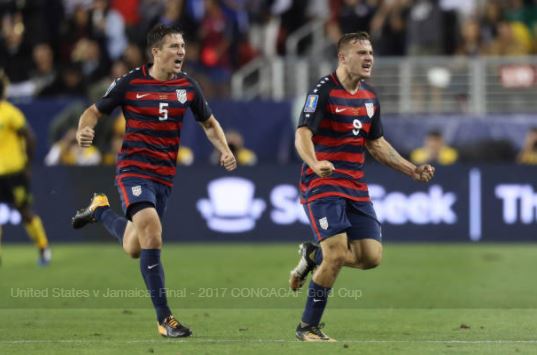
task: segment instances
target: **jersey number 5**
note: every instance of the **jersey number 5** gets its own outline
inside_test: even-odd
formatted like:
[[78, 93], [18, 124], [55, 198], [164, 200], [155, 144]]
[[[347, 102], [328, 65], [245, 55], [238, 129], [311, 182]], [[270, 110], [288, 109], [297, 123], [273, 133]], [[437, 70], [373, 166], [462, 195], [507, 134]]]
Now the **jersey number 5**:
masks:
[[163, 121], [168, 119], [168, 105], [170, 105], [166, 102], [160, 102], [159, 105], [159, 121]]
[[360, 129], [362, 128], [362, 124], [360, 120], [358, 119], [354, 119], [353, 122], [353, 127], [354, 127], [353, 131], [352, 131], [355, 136], [359, 135]]

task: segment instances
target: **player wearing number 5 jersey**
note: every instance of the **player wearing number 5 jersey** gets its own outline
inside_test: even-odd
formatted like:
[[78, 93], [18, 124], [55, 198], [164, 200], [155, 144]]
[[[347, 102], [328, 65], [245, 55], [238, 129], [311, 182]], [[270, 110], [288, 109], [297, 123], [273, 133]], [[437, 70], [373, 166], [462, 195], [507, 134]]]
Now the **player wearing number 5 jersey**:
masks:
[[82, 114], [76, 136], [80, 147], [88, 147], [93, 143], [95, 125], [102, 115], [111, 113], [118, 106], [122, 108], [126, 123], [126, 130], [116, 165], [116, 182], [125, 216], [120, 216], [110, 209], [107, 197], [103, 194], [94, 194], [89, 206], [78, 211], [73, 218], [73, 228], [80, 228], [89, 223], [101, 222], [112, 235], [118, 239], [127, 253], [134, 258], [140, 258], [140, 269], [157, 315], [158, 330], [161, 335], [169, 337], [185, 337], [191, 335], [191, 330], [176, 320], [167, 304], [163, 267], [160, 257], [162, 242], [162, 228], [161, 223], [176, 171], [176, 164], [184, 115], [187, 109], [191, 110], [216, 150], [220, 152], [220, 164], [228, 171], [236, 168], [235, 158], [229, 148], [222, 129], [212, 113], [197, 83], [181, 70], [185, 55], [185, 43], [179, 30], [159, 24], [147, 34], [147, 44], [153, 58], [153, 63], [137, 68], [114, 81], [103, 97]]
[[409, 176], [418, 181], [427, 182], [433, 177], [434, 169], [431, 165], [416, 166], [400, 156], [384, 138], [380, 112], [380, 104], [374, 89], [362, 80], [370, 78], [374, 62], [372, 46], [367, 32], [345, 34], [338, 42], [338, 66], [335, 72], [322, 78], [308, 95], [300, 118], [295, 140], [295, 146], [304, 163], [302, 167], [300, 183], [301, 200], [311, 225], [315, 242], [301, 244], [299, 250], [301, 257], [297, 266], [291, 271], [290, 286], [295, 291], [304, 284], [307, 274], [315, 269], [307, 294], [307, 301], [301, 321], [296, 330], [296, 337], [303, 341], [329, 341], [333, 340], [321, 331], [319, 326], [330, 292], [339, 272], [343, 266], [364, 269], [376, 267], [380, 263], [382, 255], [381, 229], [369, 196], [363, 173], [366, 148], [376, 160]]

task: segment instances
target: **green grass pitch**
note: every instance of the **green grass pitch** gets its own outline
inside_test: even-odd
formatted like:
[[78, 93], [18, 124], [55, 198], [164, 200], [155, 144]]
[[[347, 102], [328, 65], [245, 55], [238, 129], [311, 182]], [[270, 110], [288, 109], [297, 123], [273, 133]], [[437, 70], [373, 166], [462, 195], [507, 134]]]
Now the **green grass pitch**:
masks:
[[273, 354], [504, 354], [537, 352], [537, 285], [534, 274], [537, 261], [537, 246], [517, 244], [386, 244], [383, 264], [377, 269], [366, 271], [344, 269], [336, 284], [323, 319], [326, 333], [339, 341], [331, 344], [300, 343], [294, 339], [294, 330], [303, 309], [305, 292], [295, 295], [287, 289], [288, 272], [297, 260], [297, 246], [292, 244], [173, 244], [165, 245], [163, 254], [170, 305], [179, 319], [192, 327], [195, 336], [182, 340], [164, 339], [157, 334], [154, 314], [138, 269], [138, 261], [129, 259], [116, 244], [53, 245], [53, 262], [47, 269], [36, 266], [36, 251], [27, 244], [3, 245], [0, 272], [0, 353], [5, 354]]

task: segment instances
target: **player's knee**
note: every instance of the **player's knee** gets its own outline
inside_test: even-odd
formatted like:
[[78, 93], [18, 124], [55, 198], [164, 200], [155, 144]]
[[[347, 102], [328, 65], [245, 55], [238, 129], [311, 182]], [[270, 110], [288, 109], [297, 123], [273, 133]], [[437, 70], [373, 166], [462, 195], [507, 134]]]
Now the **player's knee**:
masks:
[[367, 269], [371, 269], [375, 268], [380, 265], [380, 264], [382, 260], [382, 253], [377, 253], [373, 254], [365, 254], [361, 262], [362, 269], [366, 270]]
[[334, 251], [330, 253], [323, 256], [323, 263], [326, 263], [335, 268], [341, 268], [344, 264], [346, 260], [345, 253], [343, 252]]
[[144, 237], [143, 240], [142, 248], [147, 249], [161, 249], [162, 245], [162, 239], [160, 235], [161, 234], [149, 234]]
[[141, 233], [139, 233], [139, 238], [140, 244], [143, 249], [160, 249], [162, 245], [161, 229], [154, 226], [149, 225], [142, 229]]

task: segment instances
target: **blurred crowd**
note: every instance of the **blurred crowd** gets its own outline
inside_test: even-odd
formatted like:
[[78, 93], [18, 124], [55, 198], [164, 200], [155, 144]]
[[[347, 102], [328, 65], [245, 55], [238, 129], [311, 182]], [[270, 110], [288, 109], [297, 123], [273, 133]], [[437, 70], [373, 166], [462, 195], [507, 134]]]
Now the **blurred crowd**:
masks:
[[[80, 115], [88, 102], [98, 99], [114, 79], [145, 63], [145, 35], [156, 23], [175, 25], [182, 29], [187, 45], [187, 57], [184, 69], [200, 82], [208, 98], [228, 98], [230, 78], [233, 72], [257, 57], [285, 56], [287, 37], [309, 23], [323, 23], [325, 30], [326, 48], [332, 48], [343, 33], [365, 31], [371, 34], [377, 56], [461, 55], [468, 56], [501, 55], [509, 56], [537, 54], [537, 0], [0, 0], [0, 66], [11, 81], [8, 93], [10, 97], [43, 97], [74, 96], [80, 98], [54, 118], [50, 131], [51, 149], [46, 159], [46, 164], [88, 165], [113, 163], [124, 131], [124, 119], [119, 115], [100, 127], [99, 139], [94, 150], [81, 150], [75, 145], [74, 131]], [[423, 162], [434, 158], [439, 164], [450, 164], [458, 160], [458, 153], [450, 147], [445, 147], [440, 133], [432, 132], [426, 138], [423, 147], [412, 154], [412, 161]], [[228, 137], [243, 165], [253, 165], [257, 160], [255, 153], [245, 148], [243, 139], [238, 132], [228, 132]], [[537, 133], [530, 133], [525, 149], [517, 158], [520, 163], [537, 163]], [[192, 152], [185, 146], [179, 153], [179, 164], [190, 165], [195, 160]], [[299, 55], [308, 55], [312, 39], [307, 37], [298, 47]], [[324, 54], [335, 59], [334, 52]]]
[[[1, 0], [0, 5], [1, 30], [0, 43], [0, 67], [4, 69], [11, 81], [10, 97], [46, 97], [62, 95], [74, 95], [96, 99], [112, 79], [145, 62], [145, 33], [158, 22], [178, 26], [184, 31], [188, 56], [185, 68], [200, 81], [208, 97], [225, 97], [229, 95], [229, 81], [233, 72], [256, 57], [285, 55], [285, 43], [288, 36], [309, 22], [318, 21], [325, 23], [326, 40], [335, 44], [342, 33], [364, 30], [371, 33], [378, 56], [430, 55], [524, 55], [537, 53], [537, 0], [26, 0]], [[308, 52], [308, 39], [299, 48], [302, 55]]]

